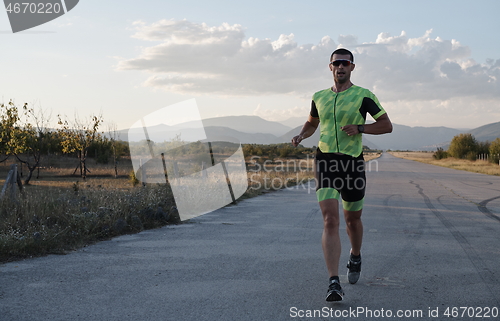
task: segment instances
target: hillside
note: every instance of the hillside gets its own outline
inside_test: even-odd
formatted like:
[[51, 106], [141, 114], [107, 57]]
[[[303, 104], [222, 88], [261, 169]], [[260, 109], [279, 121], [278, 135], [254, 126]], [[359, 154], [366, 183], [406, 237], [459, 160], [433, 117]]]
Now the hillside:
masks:
[[487, 124], [469, 131], [478, 141], [492, 141], [499, 137], [500, 137], [500, 122], [494, 122], [496, 123]]
[[[278, 122], [268, 121], [256, 116], [227, 116], [223, 117], [219, 117], [203, 119], [202, 122], [205, 127], [226, 127], [240, 132], [249, 133], [264, 133], [279, 136], [291, 129], [291, 127], [286, 126]], [[172, 127], [176, 129], [179, 128], [188, 128], [193, 126], [193, 122], [186, 122]]]

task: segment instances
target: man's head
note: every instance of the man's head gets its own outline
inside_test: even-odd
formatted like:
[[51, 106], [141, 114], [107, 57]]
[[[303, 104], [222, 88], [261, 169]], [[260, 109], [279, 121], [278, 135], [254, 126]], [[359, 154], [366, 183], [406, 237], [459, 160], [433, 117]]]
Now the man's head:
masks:
[[343, 48], [339, 48], [334, 51], [331, 56], [330, 61], [333, 61], [333, 56], [337, 54], [340, 55], [349, 55], [349, 59], [353, 64], [354, 62], [354, 58], [352, 52], [348, 50]]
[[350, 80], [351, 73], [355, 67], [353, 55], [349, 50], [343, 48], [339, 48], [332, 53], [330, 60], [329, 68], [333, 73], [334, 81], [340, 83], [344, 83]]

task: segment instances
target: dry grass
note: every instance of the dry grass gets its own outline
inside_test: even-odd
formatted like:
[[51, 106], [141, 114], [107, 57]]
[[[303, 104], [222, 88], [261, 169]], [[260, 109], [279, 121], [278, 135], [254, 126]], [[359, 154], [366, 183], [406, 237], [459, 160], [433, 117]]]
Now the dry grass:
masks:
[[365, 153], [364, 156], [365, 161], [367, 162], [371, 160], [375, 159], [381, 156], [381, 153]]
[[138, 232], [145, 228], [153, 228], [167, 223], [172, 212], [173, 201], [168, 186], [153, 186], [142, 188], [130, 188], [126, 190], [88, 187], [81, 187], [79, 183], [75, 183], [72, 188], [41, 186], [29, 186], [14, 200], [5, 197], [1, 202], [0, 217], [0, 261], [20, 257], [41, 255], [49, 253], [59, 253], [77, 248], [95, 241], [126, 233]]
[[433, 152], [389, 152], [394, 156], [402, 158], [421, 162], [429, 164], [461, 170], [483, 174], [500, 176], [500, 167], [498, 164], [494, 164], [487, 161], [481, 160], [472, 161], [463, 159], [458, 159], [451, 157], [439, 160], [433, 159]]

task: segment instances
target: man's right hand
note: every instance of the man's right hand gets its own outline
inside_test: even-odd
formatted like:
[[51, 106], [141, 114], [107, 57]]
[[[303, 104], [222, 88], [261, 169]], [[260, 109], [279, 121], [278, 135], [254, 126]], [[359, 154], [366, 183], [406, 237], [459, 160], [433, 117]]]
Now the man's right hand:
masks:
[[299, 134], [299, 135], [293, 137], [292, 140], [292, 145], [295, 147], [297, 147], [303, 139], [304, 139], [302, 135]]

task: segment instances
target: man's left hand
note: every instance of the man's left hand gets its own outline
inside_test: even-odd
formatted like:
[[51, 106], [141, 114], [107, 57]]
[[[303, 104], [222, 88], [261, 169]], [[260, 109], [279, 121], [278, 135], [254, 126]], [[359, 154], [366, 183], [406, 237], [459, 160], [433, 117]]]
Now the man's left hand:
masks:
[[358, 127], [358, 125], [348, 125], [341, 127], [341, 130], [345, 132], [348, 136], [352, 136], [358, 134], [359, 134]]

